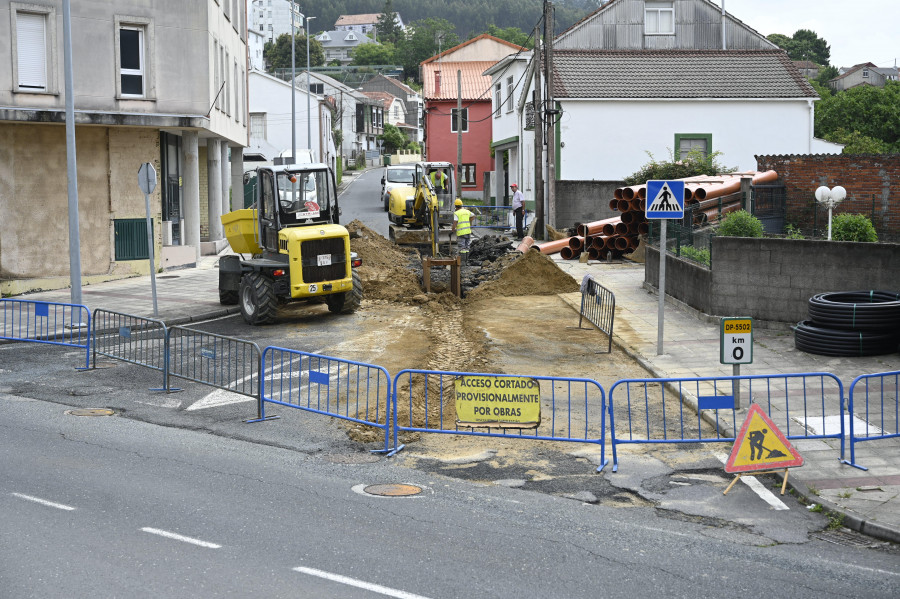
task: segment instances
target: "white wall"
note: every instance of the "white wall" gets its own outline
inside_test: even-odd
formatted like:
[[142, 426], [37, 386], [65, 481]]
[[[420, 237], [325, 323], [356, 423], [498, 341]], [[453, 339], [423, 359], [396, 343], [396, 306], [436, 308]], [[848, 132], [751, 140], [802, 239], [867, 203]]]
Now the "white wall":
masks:
[[647, 150], [658, 160], [669, 160], [676, 134], [712, 134], [712, 151], [722, 152], [718, 162], [725, 166], [746, 170], [756, 170], [755, 155], [806, 154], [815, 149], [808, 102], [802, 99], [785, 101], [634, 101], [564, 101], [560, 135], [562, 143], [559, 171], [563, 180], [618, 180], [631, 174], [649, 161]]
[[[288, 82], [257, 72], [251, 72], [249, 79], [250, 95], [250, 113], [266, 113], [266, 136], [269, 144], [280, 151], [292, 148], [291, 123], [292, 119], [291, 102], [291, 87]], [[308, 147], [307, 112], [307, 92], [303, 89], [306, 85], [298, 85], [295, 98], [296, 148], [301, 149]], [[310, 109], [313, 114], [311, 133], [313, 148], [316, 160], [323, 160], [327, 157], [319, 156], [320, 123], [318, 117], [320, 97], [310, 93], [309, 98]], [[327, 138], [331, 138], [329, 129]], [[271, 160], [272, 156], [266, 156]]]

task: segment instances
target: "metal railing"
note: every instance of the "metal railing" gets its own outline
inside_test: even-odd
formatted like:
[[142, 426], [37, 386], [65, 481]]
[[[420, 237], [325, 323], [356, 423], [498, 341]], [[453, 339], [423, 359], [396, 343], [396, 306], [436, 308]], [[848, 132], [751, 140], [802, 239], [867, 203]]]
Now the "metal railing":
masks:
[[176, 377], [259, 399], [261, 363], [261, 350], [256, 343], [179, 326], [174, 326], [168, 329], [168, 359], [165, 379], [167, 391], [171, 391], [169, 377]]
[[[621, 444], [650, 443], [686, 443], [733, 442], [739, 427], [735, 410], [740, 398], [759, 405], [788, 439], [841, 438], [841, 455], [844, 448], [843, 385], [837, 377], [828, 373], [803, 373], [795, 374], [649, 379], [625, 379], [617, 381], [609, 390], [609, 413], [614, 472], [618, 468], [617, 446]], [[703, 410], [713, 410], [715, 426], [702, 417]], [[725, 410], [724, 423], [718, 417]]]
[[93, 355], [93, 367], [96, 368], [98, 355], [160, 371], [164, 374], [162, 390], [167, 389], [167, 367], [168, 337], [167, 328], [163, 321], [100, 309], [95, 309], [93, 317], [92, 339]]
[[[843, 462], [862, 470], [868, 469], [856, 463], [855, 454], [855, 446], [858, 442], [900, 437], [900, 370], [882, 373], [862, 375], [853, 380], [849, 387], [849, 397], [847, 411], [849, 418], [850, 460]], [[862, 431], [855, 421], [861, 419]], [[840, 457], [844, 457], [843, 445]]]
[[599, 284], [590, 274], [584, 276], [581, 286], [581, 303], [579, 313], [579, 321], [578, 328], [582, 328], [582, 322], [585, 318], [608, 336], [608, 344], [607, 353], [611, 353], [611, 349], [615, 311], [615, 296], [613, 292]]
[[85, 348], [85, 369], [90, 367], [91, 314], [88, 308], [83, 305], [11, 299], [1, 299], [0, 304], [0, 338], [4, 339]]
[[[600, 384], [591, 379], [563, 377], [516, 375], [407, 369], [399, 372], [394, 379], [393, 409], [394, 421], [394, 449], [390, 456], [400, 450], [398, 433], [402, 431], [587, 443], [600, 445], [600, 471], [607, 462], [605, 455], [605, 423], [606, 407], [605, 392]], [[531, 417], [537, 408], [537, 419], [523, 422], [520, 417]], [[504, 410], [522, 410], [514, 417]]]
[[391, 380], [388, 371], [380, 366], [277, 347], [267, 347], [262, 354], [262, 376], [260, 390], [259, 417], [249, 423], [267, 419], [265, 412], [265, 404], [270, 403], [343, 419], [381, 429], [384, 435], [384, 453], [389, 451]]

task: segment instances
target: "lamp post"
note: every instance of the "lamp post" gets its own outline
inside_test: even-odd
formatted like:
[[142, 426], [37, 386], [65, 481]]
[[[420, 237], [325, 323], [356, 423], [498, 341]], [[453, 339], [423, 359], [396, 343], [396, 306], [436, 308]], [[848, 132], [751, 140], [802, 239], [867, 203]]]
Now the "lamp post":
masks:
[[300, 13], [294, 0], [289, 0], [290, 4], [291, 18], [291, 62], [292, 78], [291, 82], [292, 92], [291, 100], [292, 110], [292, 115], [291, 120], [292, 126], [291, 130], [292, 136], [292, 150], [290, 163], [296, 163], [296, 116], [295, 99], [296, 93], [295, 80], [296, 76], [295, 69], [295, 15], [303, 20], [304, 14]]
[[815, 190], [816, 200], [828, 209], [828, 240], [832, 239], [832, 211], [834, 207], [846, 198], [846, 190], [841, 186], [836, 186], [830, 190], [827, 186], [821, 186]]
[[307, 109], [308, 149], [312, 150], [311, 143], [311, 122], [312, 120], [310, 110], [310, 53], [309, 30], [309, 22], [317, 17], [305, 17], [306, 32], [307, 54]]

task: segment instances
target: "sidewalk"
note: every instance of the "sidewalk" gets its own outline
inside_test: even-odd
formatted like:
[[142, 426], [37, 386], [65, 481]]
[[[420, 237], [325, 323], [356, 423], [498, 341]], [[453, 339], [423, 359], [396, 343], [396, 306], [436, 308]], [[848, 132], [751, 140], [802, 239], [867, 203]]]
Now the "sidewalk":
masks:
[[[614, 342], [657, 378], [731, 376], [731, 366], [719, 364], [719, 321], [673, 301], [666, 301], [664, 330], [664, 355], [657, 355], [658, 295], [643, 289], [644, 267], [640, 264], [564, 261], [555, 256], [556, 263], [579, 282], [588, 273], [616, 295]], [[856, 462], [870, 469], [865, 471], [840, 463], [840, 443], [837, 439], [797, 441], [793, 443], [805, 459], [805, 466], [791, 470], [789, 484], [812, 502], [822, 504], [826, 510], [845, 514], [844, 525], [883, 539], [900, 542], [900, 438], [862, 442], [856, 446]], [[793, 345], [793, 335], [788, 329], [760, 329], [754, 332], [753, 364], [742, 366], [741, 374], [771, 375], [810, 372], [830, 372], [842, 380], [847, 395], [849, 385], [856, 376], [900, 369], [900, 354], [867, 358], [829, 358], [798, 352]], [[218, 299], [218, 256], [204, 256], [196, 268], [170, 271], [157, 276], [158, 318], [168, 325], [189, 323], [238, 312], [237, 306], [220, 306]], [[144, 276], [84, 286], [81, 301], [92, 311], [99, 308], [146, 317], [154, 317], [150, 277]], [[16, 299], [70, 303], [70, 291], [66, 289], [22, 295]], [[738, 416], [738, 427], [746, 413], [746, 407]]]
[[[658, 355], [658, 293], [643, 288], [644, 268], [641, 264], [606, 264], [602, 262], [581, 263], [576, 260], [564, 261], [558, 255], [553, 257], [558, 266], [580, 282], [585, 274], [591, 274], [596, 281], [614, 293], [616, 304], [613, 342], [641, 363], [656, 378], [669, 378], [732, 376], [732, 366], [721, 364], [719, 358], [719, 319], [705, 315], [671, 298], [667, 298], [664, 319], [663, 355]], [[836, 439], [791, 441], [805, 459], [804, 466], [790, 470], [789, 485], [813, 503], [821, 503], [826, 510], [845, 514], [844, 526], [891, 541], [900, 542], [900, 438], [893, 438], [856, 444], [856, 463], [870, 468], [866, 472], [840, 462], [840, 442]], [[787, 327], [754, 330], [753, 364], [741, 365], [741, 375], [770, 375], [828, 371], [843, 382], [845, 398], [849, 392], [849, 385], [859, 375], [900, 370], [900, 354], [859, 358], [836, 358], [812, 355], [795, 350], [793, 334]], [[747, 412], [745, 400], [743, 410], [738, 412], [737, 426], [741, 425]], [[848, 459], [850, 450], [848, 440], [845, 451]], [[722, 445], [726, 453], [731, 447]], [[730, 436], [737, 432], [728, 430]]]

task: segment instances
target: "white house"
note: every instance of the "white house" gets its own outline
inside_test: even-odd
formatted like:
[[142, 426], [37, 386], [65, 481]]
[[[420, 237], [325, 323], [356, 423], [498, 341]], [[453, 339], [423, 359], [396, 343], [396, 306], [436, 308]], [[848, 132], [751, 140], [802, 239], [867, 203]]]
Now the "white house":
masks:
[[[613, 0], [555, 38], [551, 78], [552, 100], [548, 102], [545, 87], [543, 109], [557, 180], [619, 182], [649, 161], [648, 152], [658, 159], [682, 156], [692, 149], [721, 153], [720, 163], [743, 170], [756, 170], [756, 154], [839, 153], [840, 146], [813, 138], [813, 111], [818, 95], [781, 49], [709, 0]], [[513, 96], [525, 99], [517, 104], [518, 133], [510, 135], [505, 103], [510, 94], [505, 91], [512, 70], [498, 64], [488, 71], [492, 76], [496, 122], [492, 144], [518, 154], [518, 161], [510, 160], [511, 169], [518, 168], [527, 200], [533, 198], [534, 132], [526, 129], [532, 120], [533, 62], [520, 82], [515, 74]], [[579, 199], [558, 197], [558, 205]]]
[[365, 34], [352, 31], [347, 31], [336, 30], [322, 32], [314, 37], [322, 45], [326, 64], [332, 64], [334, 60], [344, 65], [346, 65], [352, 62], [352, 54], [354, 49], [363, 44], [374, 43], [374, 40]]
[[[377, 153], [376, 137], [383, 132], [383, 108], [380, 102], [370, 99], [362, 93], [328, 76], [312, 72], [310, 76], [309, 87], [314, 93], [325, 97], [335, 108], [336, 127], [341, 133], [341, 144], [336, 150], [345, 160], [355, 155], [368, 151]], [[297, 75], [297, 87], [303, 87], [307, 81], [307, 73]]]
[[[303, 81], [298, 77], [294, 98], [295, 112], [292, 119], [291, 100], [291, 83], [256, 70], [250, 72], [248, 84], [249, 91], [250, 145], [244, 154], [248, 156], [261, 157], [270, 162], [281, 152], [292, 149], [294, 142], [297, 149], [312, 149], [314, 160], [335, 167], [336, 154], [332, 133], [332, 110], [322, 96], [307, 92]], [[291, 124], [293, 119], [296, 125], [293, 138]], [[307, 103], [310, 108], [311, 120], [307, 111]]]

